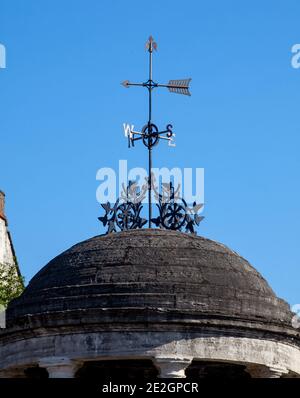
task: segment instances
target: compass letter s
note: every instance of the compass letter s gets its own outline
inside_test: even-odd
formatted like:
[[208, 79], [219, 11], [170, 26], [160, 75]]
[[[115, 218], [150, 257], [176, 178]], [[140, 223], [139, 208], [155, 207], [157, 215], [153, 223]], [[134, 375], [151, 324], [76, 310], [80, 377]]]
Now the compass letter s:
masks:
[[176, 147], [176, 144], [174, 139], [176, 135], [175, 133], [172, 133], [172, 137], [170, 137], [168, 144], [168, 146], [172, 147]]
[[295, 44], [292, 48], [292, 53], [294, 54], [291, 61], [292, 67], [295, 69], [299, 69], [300, 67], [300, 44]]

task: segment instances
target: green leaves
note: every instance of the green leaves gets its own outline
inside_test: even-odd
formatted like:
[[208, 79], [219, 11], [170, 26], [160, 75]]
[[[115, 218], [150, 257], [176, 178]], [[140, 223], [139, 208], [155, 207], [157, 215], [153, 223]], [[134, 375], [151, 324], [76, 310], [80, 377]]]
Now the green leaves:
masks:
[[11, 300], [19, 296], [23, 292], [24, 288], [24, 278], [18, 275], [16, 266], [9, 264], [4, 264], [0, 263], [0, 303], [6, 307]]

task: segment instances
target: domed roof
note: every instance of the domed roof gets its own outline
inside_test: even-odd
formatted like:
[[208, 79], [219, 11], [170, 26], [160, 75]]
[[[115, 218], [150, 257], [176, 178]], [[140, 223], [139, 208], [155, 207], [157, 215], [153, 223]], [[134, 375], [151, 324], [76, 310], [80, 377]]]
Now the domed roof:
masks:
[[290, 324], [291, 314], [288, 304], [276, 296], [264, 278], [243, 258], [222, 244], [205, 238], [179, 232], [156, 229], [140, 229], [106, 235], [97, 236], [77, 244], [50, 261], [30, 282], [22, 296], [12, 302], [8, 310], [8, 320], [15, 322], [17, 318], [57, 314], [69, 314], [80, 313], [80, 319], [92, 310], [98, 321], [113, 323], [115, 319], [134, 322], [150, 322], [154, 319], [163, 322], [188, 322], [193, 323], [211, 321], [216, 319], [251, 323], [286, 325]]

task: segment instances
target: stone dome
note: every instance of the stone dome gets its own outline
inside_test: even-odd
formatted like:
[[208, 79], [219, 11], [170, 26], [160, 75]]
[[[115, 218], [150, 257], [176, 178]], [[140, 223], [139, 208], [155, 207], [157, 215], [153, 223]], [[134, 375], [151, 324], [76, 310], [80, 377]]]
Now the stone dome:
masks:
[[22, 377], [29, 375], [56, 377], [83, 377], [105, 375], [111, 377], [116, 371], [129, 375], [171, 377], [205, 377], [214, 374], [244, 377], [300, 377], [300, 342], [299, 331], [292, 327], [292, 314], [287, 303], [276, 296], [264, 278], [243, 258], [222, 244], [205, 238], [179, 232], [156, 229], [139, 229], [94, 237], [75, 245], [52, 260], [34, 276], [21, 296], [10, 303], [7, 312], [7, 328], [0, 332], [0, 373], [6, 377]]
[[[135, 230], [95, 237], [77, 244], [55, 258], [42, 268], [30, 282], [23, 295], [11, 304], [8, 311], [9, 319], [30, 315], [47, 314], [66, 311], [75, 311], [100, 310], [97, 315], [106, 317], [110, 310], [126, 310], [125, 316], [130, 320], [131, 310], [145, 321], [175, 321], [179, 319], [194, 323], [198, 321], [218, 319], [222, 322], [230, 321], [267, 323], [269, 330], [272, 325], [290, 324], [291, 314], [288, 304], [276, 296], [264, 278], [243, 258], [220, 243], [198, 236], [171, 231], [154, 229]], [[115, 316], [112, 312], [110, 323], [118, 318], [118, 311]]]

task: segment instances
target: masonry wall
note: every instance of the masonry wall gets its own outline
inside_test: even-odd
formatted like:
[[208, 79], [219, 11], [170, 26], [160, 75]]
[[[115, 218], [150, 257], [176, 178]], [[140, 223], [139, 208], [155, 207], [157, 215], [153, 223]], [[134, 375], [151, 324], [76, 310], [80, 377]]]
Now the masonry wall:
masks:
[[14, 254], [12, 244], [7, 226], [7, 220], [5, 214], [5, 195], [1, 190], [0, 192], [0, 263], [2, 263], [10, 265], [15, 265]]
[[4, 263], [14, 265], [15, 263], [13, 253], [13, 251], [7, 228], [6, 222], [1, 217], [0, 219], [0, 263]]

